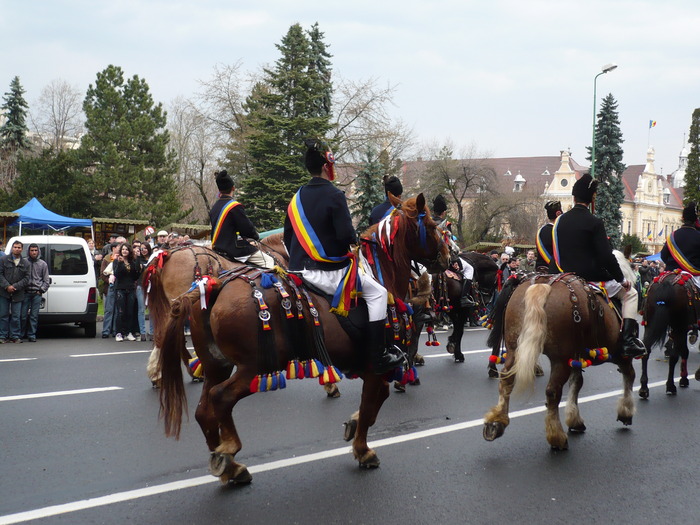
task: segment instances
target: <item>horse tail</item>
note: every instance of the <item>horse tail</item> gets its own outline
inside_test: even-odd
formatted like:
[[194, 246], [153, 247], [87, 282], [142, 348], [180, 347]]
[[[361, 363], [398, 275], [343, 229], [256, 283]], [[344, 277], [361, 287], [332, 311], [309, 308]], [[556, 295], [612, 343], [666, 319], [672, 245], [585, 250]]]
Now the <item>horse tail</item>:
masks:
[[504, 324], [504, 318], [505, 310], [510, 299], [516, 288], [521, 282], [517, 279], [513, 278], [507, 280], [502, 290], [499, 294], [494, 307], [493, 312], [490, 317], [493, 321], [493, 325], [486, 344], [496, 353], [500, 348], [502, 343]]
[[172, 304], [168, 321], [164, 328], [158, 366], [161, 372], [160, 407], [159, 415], [164, 421], [165, 436], [179, 438], [183, 411], [187, 411], [187, 403], [181, 364], [185, 355], [189, 355], [186, 346], [184, 331], [184, 325], [191, 313], [192, 301], [189, 293], [176, 299]]
[[149, 317], [154, 328], [154, 347], [162, 347], [162, 331], [158, 327], [162, 327], [167, 320], [167, 316], [170, 309], [170, 302], [165, 293], [162, 281], [163, 264], [167, 261], [169, 254], [161, 252], [158, 256], [151, 261], [144, 271], [142, 286], [147, 293], [149, 313]]
[[516, 376], [514, 391], [519, 393], [533, 390], [537, 360], [542, 353], [547, 334], [547, 315], [544, 308], [551, 291], [551, 286], [546, 284], [533, 284], [526, 290], [524, 301], [524, 312], [522, 324], [523, 328], [518, 337], [514, 364], [509, 373]]
[[674, 301], [675, 291], [670, 280], [664, 280], [653, 284], [650, 288], [647, 297], [647, 305], [645, 313], [646, 324], [644, 332], [644, 344], [649, 351], [653, 346], [662, 344], [667, 334], [667, 327], [671, 324], [672, 318], [672, 314], [671, 307]]

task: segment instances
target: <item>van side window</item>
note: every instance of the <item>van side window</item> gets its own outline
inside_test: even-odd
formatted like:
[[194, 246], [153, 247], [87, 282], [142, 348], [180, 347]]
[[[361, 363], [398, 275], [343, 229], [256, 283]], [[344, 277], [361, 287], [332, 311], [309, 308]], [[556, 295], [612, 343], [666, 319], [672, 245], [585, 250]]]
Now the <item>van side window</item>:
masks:
[[88, 272], [88, 266], [84, 250], [81, 246], [57, 244], [51, 244], [49, 273], [53, 275], [86, 275]]

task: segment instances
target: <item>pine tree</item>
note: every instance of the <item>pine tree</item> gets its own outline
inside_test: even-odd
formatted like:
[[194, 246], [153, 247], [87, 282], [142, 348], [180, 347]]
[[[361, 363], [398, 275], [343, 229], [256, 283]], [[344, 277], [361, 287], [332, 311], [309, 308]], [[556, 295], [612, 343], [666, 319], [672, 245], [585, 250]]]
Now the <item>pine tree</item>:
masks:
[[372, 147], [369, 147], [365, 153], [365, 158], [355, 179], [355, 199], [350, 208], [352, 214], [358, 221], [357, 230], [362, 232], [369, 227], [369, 219], [372, 209], [383, 201], [385, 197], [383, 186], [383, 181], [384, 169], [377, 155]]
[[244, 175], [240, 186], [241, 198], [246, 206], [248, 215], [259, 230], [275, 229], [282, 226], [289, 201], [298, 188], [307, 181], [309, 176], [304, 166], [303, 157], [305, 150], [304, 139], [314, 137], [323, 138], [331, 128], [330, 117], [324, 106], [324, 97], [330, 94], [330, 69], [324, 59], [328, 56], [319, 31], [314, 32], [315, 42], [313, 46], [299, 24], [294, 24], [277, 47], [282, 55], [271, 69], [265, 69], [263, 82], [254, 88], [246, 103], [247, 114], [246, 122], [249, 131], [248, 154], [252, 173]]
[[9, 189], [17, 175], [17, 162], [20, 154], [30, 148], [31, 144], [27, 136], [28, 132], [26, 120], [28, 105], [24, 97], [25, 89], [21, 86], [19, 77], [15, 76], [11, 82], [9, 92], [4, 93], [3, 103], [0, 107], [5, 120], [0, 129], [0, 186], [4, 188]]
[[[622, 174], [626, 168], [622, 161], [623, 157], [623, 150], [621, 146], [623, 141], [617, 109], [618, 105], [612, 94], [608, 94], [603, 100], [597, 121], [595, 137], [596, 143], [595, 176], [599, 183], [595, 203], [595, 215], [599, 216], [603, 221], [612, 246], [616, 249], [620, 247], [622, 236], [621, 228], [622, 218], [621, 208], [624, 201], [624, 186], [622, 180]], [[589, 160], [591, 159], [589, 147]]]
[[693, 112], [689, 135], [690, 150], [684, 180], [685, 180], [684, 195], [684, 204], [687, 205], [691, 202], [700, 203], [700, 108], [696, 108]]
[[111, 65], [97, 75], [95, 85], [89, 85], [83, 107], [86, 117], [86, 134], [82, 140], [79, 152], [82, 165], [91, 180], [91, 213], [95, 216], [149, 220], [153, 224], [160, 224], [182, 218], [187, 212], [182, 212], [178, 203], [174, 175], [178, 169], [174, 152], [168, 151], [169, 135], [166, 129], [166, 114], [160, 103], [155, 105], [146, 82], [137, 75], [126, 81], [121, 68]]

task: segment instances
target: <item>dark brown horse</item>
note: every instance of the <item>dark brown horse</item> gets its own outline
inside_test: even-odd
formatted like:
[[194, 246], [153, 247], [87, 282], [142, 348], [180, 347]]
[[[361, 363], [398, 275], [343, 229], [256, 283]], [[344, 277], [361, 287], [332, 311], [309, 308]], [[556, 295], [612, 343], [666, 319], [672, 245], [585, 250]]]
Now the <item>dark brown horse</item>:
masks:
[[559, 405], [564, 384], [569, 380], [569, 392], [566, 409], [566, 423], [570, 431], [583, 432], [586, 428], [579, 412], [578, 397], [583, 381], [582, 368], [608, 360], [616, 364], [623, 376], [624, 393], [618, 404], [618, 420], [625, 425], [631, 425], [634, 412], [632, 389], [635, 373], [630, 360], [616, 357], [620, 355], [619, 335], [620, 319], [599, 294], [594, 294], [587, 283], [572, 274], [565, 274], [558, 276], [534, 276], [516, 287], [509, 300], [497, 301], [493, 339], [504, 337], [507, 355], [499, 383], [499, 401], [485, 416], [483, 435], [486, 440], [491, 441], [501, 436], [509, 423], [508, 413], [510, 396], [515, 386], [516, 392], [532, 389], [535, 375], [535, 364], [542, 353], [549, 358], [551, 366], [550, 378], [546, 388], [546, 412], [545, 423], [547, 440], [553, 449], [567, 449], [568, 439], [559, 419]]
[[675, 368], [680, 358], [681, 364], [681, 378], [678, 386], [684, 388], [689, 386], [687, 363], [689, 352], [687, 342], [687, 335], [690, 330], [697, 333], [700, 316], [700, 293], [688, 274], [677, 272], [667, 272], [660, 275], [649, 287], [644, 314], [644, 343], [649, 353], [642, 360], [639, 396], [647, 400], [649, 395], [647, 368], [649, 354], [653, 346], [663, 344], [669, 331], [672, 344], [669, 349], [668, 358], [669, 369], [666, 385], [666, 394], [676, 395], [677, 391], [674, 381]]
[[[252, 280], [234, 279], [219, 288], [213, 295], [208, 309], [203, 310], [197, 306], [199, 300], [195, 292], [174, 302], [159, 363], [162, 375], [161, 394], [161, 410], [167, 435], [178, 435], [185, 403], [180, 356], [185, 343], [182, 328], [185, 316], [190, 315], [192, 334], [205, 374], [202, 393], [195, 415], [211, 452], [210, 469], [223, 482], [245, 483], [252, 479], [245, 465], [236, 462], [235, 457], [242, 446], [233, 421], [232, 411], [236, 403], [251, 394], [251, 382], [261, 374], [261, 362], [272, 363], [276, 370], [284, 370], [295, 354], [285, 330], [286, 319], [280, 306], [279, 292], [272, 289], [260, 289], [260, 278]], [[397, 216], [392, 243], [376, 253], [387, 289], [397, 298], [405, 297], [409, 281], [410, 260], [419, 260], [436, 272], [447, 267], [448, 258], [447, 249], [430, 218], [423, 195], [402, 203], [396, 199]], [[312, 302], [316, 305], [327, 353], [333, 365], [347, 373], [359, 375], [363, 380], [362, 397], [352, 447], [354, 455], [362, 467], [377, 467], [379, 463], [376, 453], [367, 446], [367, 432], [376, 420], [380, 407], [389, 394], [387, 378], [368, 372], [365, 356], [331, 313], [325, 298], [311, 294]], [[270, 314], [270, 330], [262, 337], [259, 299], [254, 301], [250, 292], [259, 290]], [[308, 328], [313, 315], [308, 303], [303, 309], [304, 321], [296, 320], [299, 311], [294, 311], [295, 321]], [[378, 230], [375, 224], [362, 238], [369, 238]], [[289, 283], [285, 281], [285, 287], [290, 295]]]
[[[204, 276], [219, 277], [225, 272], [241, 265], [241, 263], [228, 260], [207, 247], [192, 245], [163, 251], [151, 260], [143, 274], [143, 289], [148, 291], [149, 315], [152, 321], [166, 319], [169, 314], [172, 301], [188, 292], [196, 282]], [[282, 240], [282, 233], [267, 236], [255, 246], [272, 257], [278, 265], [286, 269], [288, 256]], [[147, 374], [153, 385], [157, 386], [160, 379], [158, 365], [159, 353], [164, 335], [165, 322], [154, 322], [154, 346], [147, 365]], [[182, 359], [189, 359], [189, 352], [185, 351]], [[195, 345], [195, 353], [199, 349]]]

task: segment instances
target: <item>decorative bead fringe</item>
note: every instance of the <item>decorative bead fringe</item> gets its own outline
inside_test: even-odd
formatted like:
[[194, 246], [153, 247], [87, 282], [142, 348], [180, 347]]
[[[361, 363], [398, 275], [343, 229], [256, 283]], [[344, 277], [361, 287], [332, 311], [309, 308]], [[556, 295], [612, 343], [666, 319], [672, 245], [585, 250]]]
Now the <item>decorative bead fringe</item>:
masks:
[[204, 377], [204, 372], [200, 361], [198, 357], [194, 357], [188, 361], [189, 368], [192, 372], [192, 376], [198, 379]]
[[508, 353], [504, 352], [499, 356], [493, 355], [489, 356], [489, 362], [492, 364], [503, 364], [507, 358], [507, 354]]
[[609, 360], [609, 355], [608, 350], [605, 346], [600, 348], [595, 348], [587, 350], [587, 353], [590, 358], [572, 359], [569, 360], [569, 366], [573, 368], [578, 368], [583, 369], [591, 366], [600, 364]]
[[271, 391], [286, 388], [286, 381], [284, 375], [279, 371], [268, 374], [263, 374], [255, 376], [251, 382], [250, 387], [250, 392], [253, 393]]

